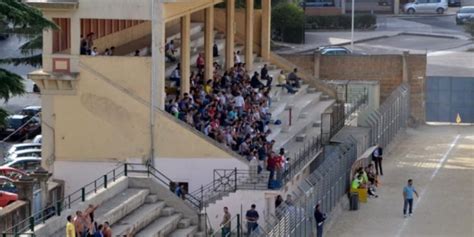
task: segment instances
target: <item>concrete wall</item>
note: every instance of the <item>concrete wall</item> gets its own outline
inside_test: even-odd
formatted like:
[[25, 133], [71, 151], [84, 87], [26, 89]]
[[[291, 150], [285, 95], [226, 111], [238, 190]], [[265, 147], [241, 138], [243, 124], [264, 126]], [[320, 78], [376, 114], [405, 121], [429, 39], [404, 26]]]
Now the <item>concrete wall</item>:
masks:
[[103, 52], [107, 48], [114, 46], [116, 47], [133, 41], [141, 38], [151, 34], [151, 21], [146, 21], [142, 23], [132, 27], [127, 28], [122, 30], [105, 36], [94, 40], [94, 46], [98, 48], [98, 52]]
[[[380, 90], [381, 104], [390, 94], [390, 93], [402, 83], [404, 79], [403, 60], [403, 55], [360, 55], [338, 56], [320, 56], [316, 54], [314, 55], [284, 55], [284, 57], [293, 62], [303, 70], [312, 72], [315, 77], [324, 80], [358, 80], [365, 81], [376, 80], [380, 82]], [[426, 75], [426, 55], [406, 55], [406, 79], [412, 88], [411, 95], [411, 106], [412, 116], [421, 122], [425, 122], [424, 87]]]

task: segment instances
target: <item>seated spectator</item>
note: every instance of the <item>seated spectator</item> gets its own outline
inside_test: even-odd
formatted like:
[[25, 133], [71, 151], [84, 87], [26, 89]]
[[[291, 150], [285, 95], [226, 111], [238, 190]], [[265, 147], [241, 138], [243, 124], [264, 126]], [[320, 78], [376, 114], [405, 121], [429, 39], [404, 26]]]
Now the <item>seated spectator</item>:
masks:
[[351, 188], [354, 189], [358, 189], [362, 187], [362, 174], [358, 173], [355, 174], [357, 175], [355, 175], [351, 184]]
[[294, 68], [293, 72], [291, 72], [288, 76], [288, 83], [293, 87], [300, 88], [300, 82], [301, 78], [298, 77], [297, 72], [298, 71], [297, 68]]
[[140, 50], [137, 49], [135, 52], [134, 56], [140, 56]]
[[165, 44], [165, 55], [166, 59], [170, 62], [174, 62], [176, 61], [175, 50], [174, 42], [172, 39], [170, 42]]
[[115, 56], [115, 48], [116, 47], [112, 46], [109, 51], [109, 56]]
[[297, 92], [297, 90], [293, 88], [290, 84], [286, 79], [286, 76], [283, 70], [282, 70], [279, 75], [278, 78], [278, 84], [277, 86], [287, 89], [287, 92], [291, 94], [293, 94]]
[[106, 48], [104, 52], [104, 56], [110, 56], [110, 52], [109, 48]]
[[94, 47], [91, 52], [90, 55], [93, 56], [97, 56], [98, 54], [97, 49], [98, 48]]
[[198, 69], [199, 70], [203, 70], [204, 68], [205, 63], [204, 58], [202, 54], [203, 53], [199, 53], [197, 58], [196, 61], [196, 66]]
[[252, 76], [250, 84], [251, 84], [252, 88], [258, 89], [263, 88], [263, 84], [260, 82], [259, 77], [259, 76], [258, 72], [254, 72], [254, 75]]
[[213, 57], [218, 57], [219, 55], [218, 45], [214, 42], [213, 49]]
[[268, 73], [267, 64], [264, 64], [264, 65], [261, 70], [260, 73], [262, 79], [267, 77]]

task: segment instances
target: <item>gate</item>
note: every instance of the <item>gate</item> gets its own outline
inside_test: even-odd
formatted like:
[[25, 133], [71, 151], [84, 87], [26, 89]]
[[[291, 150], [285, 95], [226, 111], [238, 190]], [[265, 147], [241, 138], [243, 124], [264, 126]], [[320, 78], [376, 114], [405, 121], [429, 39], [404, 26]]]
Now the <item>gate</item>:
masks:
[[451, 77], [433, 76], [428, 78], [426, 85], [426, 122], [447, 122], [456, 123], [458, 113], [462, 123], [474, 123], [474, 77]]

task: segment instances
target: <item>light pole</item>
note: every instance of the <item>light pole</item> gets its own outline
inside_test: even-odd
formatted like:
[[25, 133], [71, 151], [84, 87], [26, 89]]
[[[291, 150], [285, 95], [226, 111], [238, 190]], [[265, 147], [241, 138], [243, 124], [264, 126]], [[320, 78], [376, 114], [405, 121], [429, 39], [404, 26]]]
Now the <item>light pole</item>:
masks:
[[302, 35], [303, 39], [301, 40], [303, 40], [303, 44], [305, 44], [305, 32], [306, 16], [305, 12], [306, 8], [306, 0], [303, 0], [302, 4], [303, 12], [303, 31]]
[[354, 18], [355, 4], [355, 0], [352, 0], [351, 7], [351, 50], [354, 51]]

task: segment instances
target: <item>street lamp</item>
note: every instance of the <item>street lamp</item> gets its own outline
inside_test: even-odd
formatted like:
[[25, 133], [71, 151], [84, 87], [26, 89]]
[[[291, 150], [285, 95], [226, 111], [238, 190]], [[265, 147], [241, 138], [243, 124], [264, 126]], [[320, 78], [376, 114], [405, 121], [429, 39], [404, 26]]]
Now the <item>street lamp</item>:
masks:
[[351, 50], [354, 51], [354, 16], [355, 0], [352, 0], [351, 9]]

